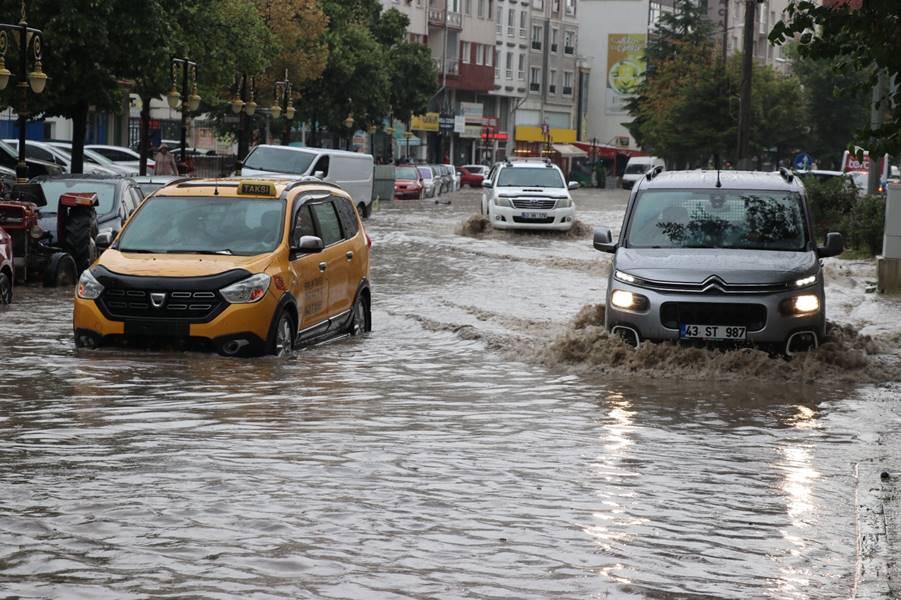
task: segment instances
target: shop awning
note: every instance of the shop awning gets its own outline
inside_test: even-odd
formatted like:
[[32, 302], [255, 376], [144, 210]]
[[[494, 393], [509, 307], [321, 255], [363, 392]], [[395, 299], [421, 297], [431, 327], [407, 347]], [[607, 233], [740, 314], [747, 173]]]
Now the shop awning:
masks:
[[587, 153], [581, 149], [571, 144], [552, 144], [553, 149], [560, 154], [564, 158], [587, 157]]

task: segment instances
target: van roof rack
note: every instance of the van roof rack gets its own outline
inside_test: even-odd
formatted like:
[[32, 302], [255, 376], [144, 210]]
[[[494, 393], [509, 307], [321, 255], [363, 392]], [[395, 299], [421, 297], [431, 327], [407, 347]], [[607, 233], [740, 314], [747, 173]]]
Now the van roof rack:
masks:
[[785, 167], [779, 167], [779, 173], [782, 178], [788, 183], [792, 183], [794, 178], [794, 174]]
[[658, 175], [665, 170], [663, 166], [658, 165], [647, 172], [646, 176], [645, 176], [648, 181], [652, 180]]

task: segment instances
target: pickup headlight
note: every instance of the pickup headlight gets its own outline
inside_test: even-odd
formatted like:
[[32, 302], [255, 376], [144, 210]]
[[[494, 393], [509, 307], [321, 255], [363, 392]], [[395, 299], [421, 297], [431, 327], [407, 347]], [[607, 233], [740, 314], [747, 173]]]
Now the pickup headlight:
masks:
[[221, 289], [220, 293], [226, 301], [233, 304], [246, 303], [254, 303], [260, 301], [266, 294], [270, 285], [271, 277], [263, 272], [249, 277], [236, 283]]
[[80, 276], [76, 292], [78, 298], [82, 299], [91, 300], [99, 298], [105, 287], [95, 278], [90, 269], [86, 269]]
[[496, 197], [494, 200], [495, 205], [501, 207], [512, 208], [512, 204], [510, 199], [505, 197]]
[[572, 207], [573, 203], [572, 199], [568, 197], [564, 198], [557, 199], [557, 208], [567, 208]]

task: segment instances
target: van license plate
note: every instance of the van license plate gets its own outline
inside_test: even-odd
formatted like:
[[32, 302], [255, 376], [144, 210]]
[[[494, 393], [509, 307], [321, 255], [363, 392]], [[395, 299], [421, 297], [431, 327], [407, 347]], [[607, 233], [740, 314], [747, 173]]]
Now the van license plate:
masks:
[[725, 340], [745, 340], [747, 328], [742, 326], [708, 325], [681, 324], [679, 329], [681, 338], [692, 339]]
[[541, 212], [526, 212], [521, 214], [523, 218], [535, 219], [546, 218], [548, 213]]

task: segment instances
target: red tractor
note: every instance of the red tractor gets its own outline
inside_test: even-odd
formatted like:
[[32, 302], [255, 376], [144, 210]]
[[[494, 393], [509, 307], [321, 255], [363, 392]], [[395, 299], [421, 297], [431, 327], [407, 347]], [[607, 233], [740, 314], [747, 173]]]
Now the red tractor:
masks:
[[[98, 202], [96, 193], [66, 193], [60, 196], [56, 207], [48, 209], [41, 186], [37, 184], [17, 184], [0, 196], [0, 225], [12, 238], [15, 274], [15, 278], [18, 283], [41, 280], [46, 288], [74, 284], [83, 270], [87, 268], [97, 256], [97, 222], [95, 206]], [[55, 217], [55, 232], [54, 236], [43, 227], [53, 223]]]

